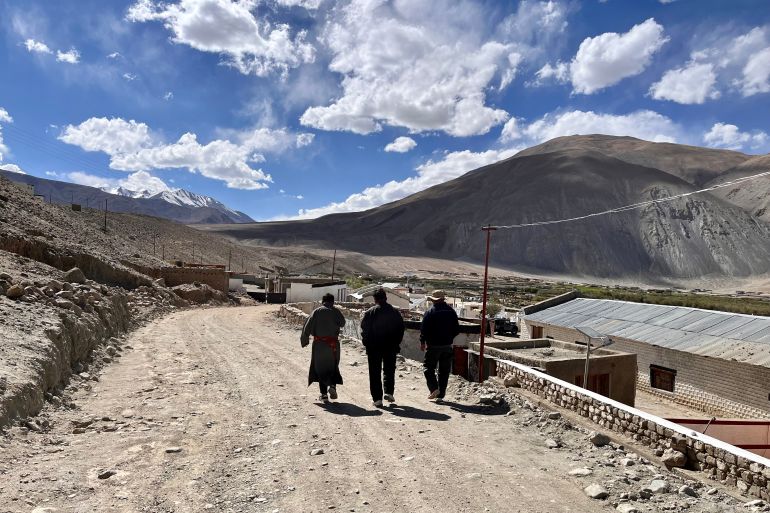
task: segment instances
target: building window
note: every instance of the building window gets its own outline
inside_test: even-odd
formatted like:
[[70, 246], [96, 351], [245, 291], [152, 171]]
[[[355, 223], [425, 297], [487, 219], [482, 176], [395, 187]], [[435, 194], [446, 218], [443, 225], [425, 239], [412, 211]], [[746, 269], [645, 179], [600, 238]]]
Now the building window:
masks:
[[677, 371], [675, 370], [655, 365], [650, 365], [650, 383], [652, 388], [664, 390], [670, 392], [674, 392], [675, 384], [675, 379]]
[[543, 338], [543, 327], [541, 326], [532, 326], [532, 331], [531, 338], [535, 339], [542, 338]]

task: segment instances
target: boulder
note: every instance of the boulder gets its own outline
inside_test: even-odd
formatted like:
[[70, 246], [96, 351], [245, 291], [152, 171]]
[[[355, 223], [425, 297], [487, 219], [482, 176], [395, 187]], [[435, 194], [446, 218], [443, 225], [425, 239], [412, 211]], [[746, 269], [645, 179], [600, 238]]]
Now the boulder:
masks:
[[585, 494], [592, 499], [596, 499], [600, 500], [605, 499], [610, 495], [605, 488], [600, 485], [596, 484], [592, 484], [583, 489]]
[[507, 373], [503, 379], [503, 383], [505, 387], [520, 387], [519, 382], [517, 377], [512, 373]]
[[220, 291], [216, 290], [205, 284], [198, 284], [197, 286], [193, 284], [184, 284], [172, 288], [175, 294], [184, 299], [191, 302], [200, 304], [207, 303], [213, 300], [216, 301], [226, 301], [226, 295]]
[[24, 289], [19, 285], [11, 285], [6, 292], [6, 296], [11, 299], [17, 299], [22, 297], [25, 293]]
[[685, 467], [687, 460], [687, 458], [685, 454], [679, 451], [672, 449], [666, 449], [662, 455], [661, 460], [667, 468], [680, 467]]
[[86, 278], [83, 271], [76, 267], [71, 269], [65, 273], [65, 280], [70, 283], [77, 283], [81, 284], [86, 282]]
[[610, 438], [606, 435], [602, 433], [593, 431], [589, 435], [589, 439], [593, 445], [598, 447], [602, 447], [610, 443]]

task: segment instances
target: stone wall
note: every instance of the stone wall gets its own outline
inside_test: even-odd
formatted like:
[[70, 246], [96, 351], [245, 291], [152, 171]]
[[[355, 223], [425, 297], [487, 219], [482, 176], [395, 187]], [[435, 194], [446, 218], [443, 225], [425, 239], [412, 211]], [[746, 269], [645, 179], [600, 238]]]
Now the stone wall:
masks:
[[[671, 349], [646, 343], [613, 336], [611, 349], [637, 354], [638, 374], [637, 388], [713, 415], [743, 418], [770, 418], [770, 368]], [[536, 322], [522, 320], [521, 335], [522, 339], [529, 339], [533, 326], [543, 326], [543, 336], [570, 342], [578, 340], [584, 342], [586, 338], [574, 329], [548, 325]], [[677, 370], [674, 393], [654, 389], [650, 385], [649, 370], [652, 364]]]
[[556, 405], [576, 412], [602, 427], [628, 436], [637, 442], [658, 449], [673, 448], [686, 454], [689, 468], [702, 471], [709, 477], [730, 486], [734, 486], [744, 494], [770, 501], [770, 460], [703, 434], [698, 433], [679, 425], [604, 397], [520, 364], [506, 360], [497, 360], [497, 371], [500, 376], [513, 375], [521, 388], [529, 391]]
[[163, 278], [167, 286], [171, 287], [183, 284], [197, 282], [206, 284], [215, 289], [227, 294], [229, 287], [229, 279], [228, 274], [225, 270], [217, 269], [174, 267], [164, 267], [157, 270], [154, 277], [159, 278]]

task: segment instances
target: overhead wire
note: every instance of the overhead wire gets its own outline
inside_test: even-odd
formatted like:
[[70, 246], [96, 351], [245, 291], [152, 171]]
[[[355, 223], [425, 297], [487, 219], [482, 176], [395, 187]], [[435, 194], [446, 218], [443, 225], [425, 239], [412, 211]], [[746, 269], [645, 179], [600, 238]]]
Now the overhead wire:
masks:
[[501, 229], [512, 229], [559, 224], [583, 220], [595, 217], [624, 212], [662, 203], [670, 202], [678, 199], [735, 185], [762, 177], [766, 176], [770, 176], [770, 171], [765, 171], [760, 173], [732, 180], [697, 190], [657, 199], [648, 200], [602, 211], [569, 218], [539, 221], [507, 225], [491, 225], [486, 228]]

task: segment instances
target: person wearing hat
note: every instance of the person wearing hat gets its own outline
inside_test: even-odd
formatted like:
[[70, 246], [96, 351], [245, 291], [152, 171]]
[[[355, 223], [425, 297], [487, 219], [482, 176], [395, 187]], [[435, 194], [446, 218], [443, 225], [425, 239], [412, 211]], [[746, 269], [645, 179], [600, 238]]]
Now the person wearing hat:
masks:
[[322, 305], [312, 312], [305, 323], [300, 338], [301, 346], [305, 347], [310, 344], [310, 337], [313, 336], [313, 343], [308, 382], [308, 386], [315, 382], [319, 382], [320, 394], [320, 401], [326, 403], [330, 399], [338, 399], [336, 386], [344, 383], [339, 370], [340, 352], [339, 334], [345, 323], [345, 319], [341, 311], [334, 307], [334, 295], [327, 293], [322, 297]]
[[[442, 400], [445, 395], [452, 364], [453, 352], [452, 344], [455, 337], [459, 332], [459, 321], [456, 312], [445, 301], [446, 295], [443, 290], [435, 290], [428, 298], [434, 305], [423, 315], [420, 338], [421, 350], [425, 352], [423, 368], [428, 388], [430, 393], [428, 399]], [[438, 367], [438, 380], [435, 374]]]
[[[374, 292], [373, 297], [376, 304], [365, 312], [361, 322], [362, 342], [366, 349], [368, 360], [370, 390], [375, 407], [382, 407], [384, 399], [392, 403], [394, 402], [396, 358], [399, 352], [405, 329], [403, 318], [399, 311], [387, 302], [387, 296], [384, 288], [379, 288]], [[384, 382], [384, 396], [383, 393], [383, 380]]]

